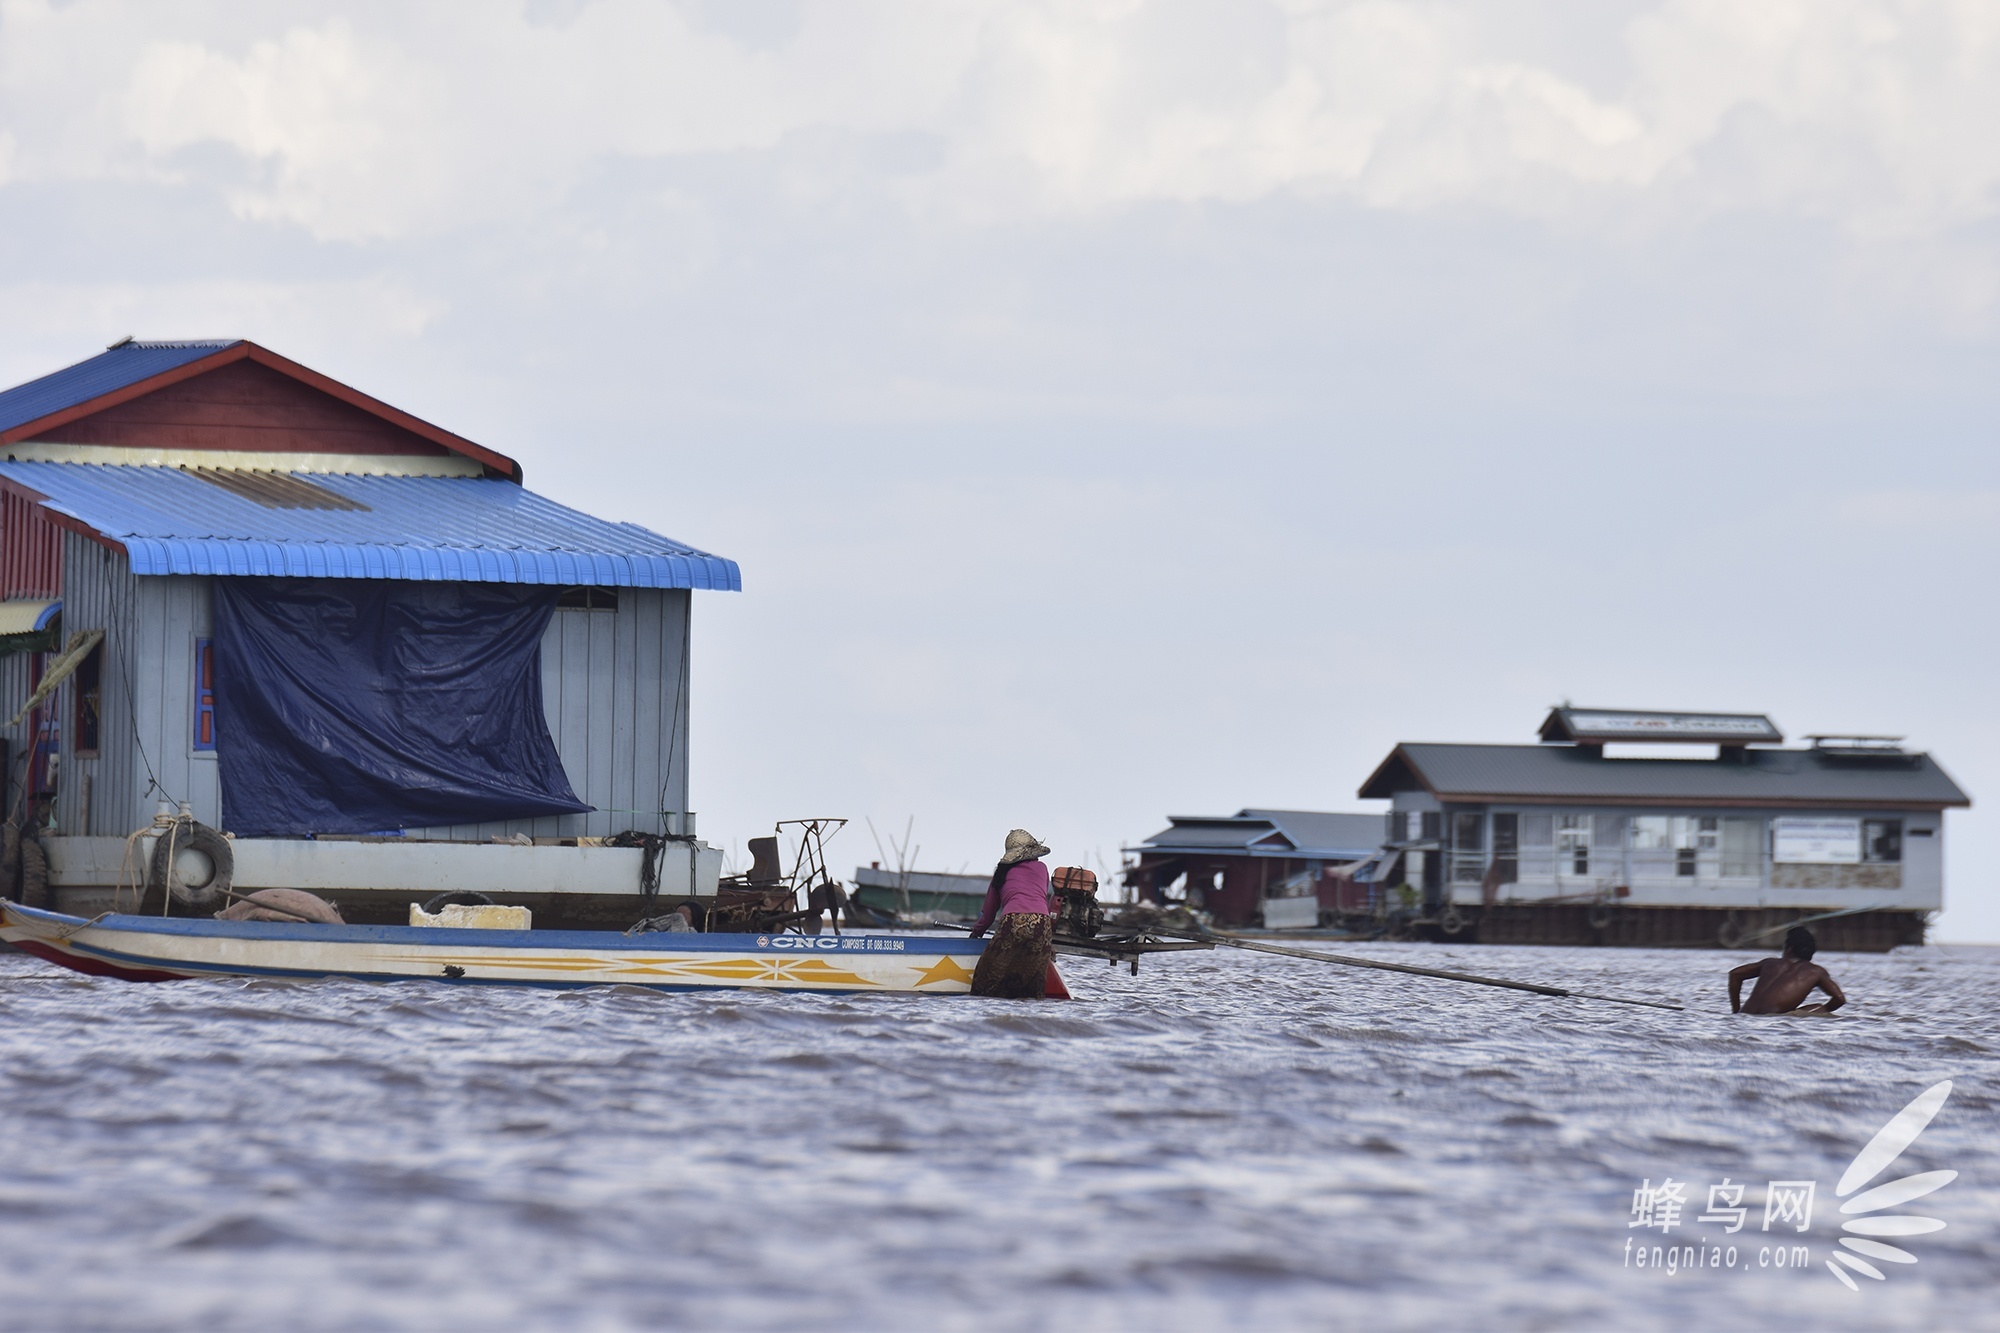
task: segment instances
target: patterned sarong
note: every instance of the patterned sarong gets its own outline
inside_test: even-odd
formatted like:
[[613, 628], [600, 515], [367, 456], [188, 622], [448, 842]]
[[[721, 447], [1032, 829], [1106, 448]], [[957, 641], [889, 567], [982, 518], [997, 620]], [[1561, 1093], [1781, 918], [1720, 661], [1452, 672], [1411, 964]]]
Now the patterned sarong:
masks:
[[1000, 916], [976, 967], [970, 993], [976, 995], [1003, 998], [1041, 998], [1045, 994], [1048, 970], [1053, 960], [1052, 917], [1039, 913], [1010, 913]]

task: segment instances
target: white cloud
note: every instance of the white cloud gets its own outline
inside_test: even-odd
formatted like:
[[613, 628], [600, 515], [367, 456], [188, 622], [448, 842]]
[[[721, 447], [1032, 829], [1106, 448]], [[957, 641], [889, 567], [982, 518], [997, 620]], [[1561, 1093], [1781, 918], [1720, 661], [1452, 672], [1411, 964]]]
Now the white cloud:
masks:
[[471, 5], [424, 23], [366, 23], [347, 15], [286, 29], [237, 53], [192, 37], [145, 42], [124, 73], [124, 133], [158, 165], [204, 142], [229, 145], [263, 169], [229, 192], [238, 216], [299, 224], [323, 239], [362, 240], [447, 231], [512, 211], [533, 211], [561, 195], [591, 163], [602, 159], [738, 152], [769, 148], [786, 132], [825, 123], [869, 132], [920, 123], [952, 86], [936, 75], [964, 64], [934, 61], [935, 41], [952, 35], [917, 14], [876, 13], [864, 5], [816, 10], [782, 58], [699, 28], [673, 7], [633, 0], [604, 0], [557, 27]]
[[244, 177], [219, 184], [240, 216], [299, 224], [322, 238], [365, 239], [437, 233], [548, 205], [603, 159], [761, 152], [795, 131], [932, 135], [946, 146], [942, 164], [919, 190], [896, 187], [913, 205], [964, 218], [1091, 211], [1156, 200], [1247, 201], [1282, 193], [1344, 196], [1383, 210], [1467, 205], [1584, 224], [1616, 205], [1656, 225], [1742, 208], [1829, 218], [1858, 234], [1925, 235], [1993, 215], [2000, 163], [2000, 7], [1966, 0], [1667, 1], [1632, 18], [1609, 57], [1522, 56], [1481, 6], [1293, 0], [1268, 6], [1188, 0], [912, 3], [808, 2], [779, 42], [715, 32], [693, 11], [641, 0], [598, 0], [553, 23], [491, 5], [276, 7], [260, 32], [253, 12], [97, 0], [0, 2], [0, 90], [21, 176], [176, 172], [187, 149], [221, 143], [246, 160]]

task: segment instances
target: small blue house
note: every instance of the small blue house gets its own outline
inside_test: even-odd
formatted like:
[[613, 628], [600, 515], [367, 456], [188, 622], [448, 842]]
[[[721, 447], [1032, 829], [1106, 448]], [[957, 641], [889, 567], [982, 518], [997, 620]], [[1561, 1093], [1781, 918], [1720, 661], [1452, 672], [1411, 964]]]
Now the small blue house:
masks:
[[[234, 836], [237, 889], [299, 886], [342, 899], [352, 920], [398, 917], [412, 893], [471, 887], [538, 908], [538, 923], [624, 918], [648, 864], [664, 895], [713, 893], [720, 855], [694, 839], [688, 799], [689, 633], [692, 592], [740, 590], [738, 565], [637, 526], [595, 519], [526, 490], [518, 463], [246, 341], [125, 342], [78, 364], [0, 394], [0, 681], [9, 813], [46, 852], [58, 906], [93, 909], [127, 878], [125, 835], [151, 824], [163, 802]], [[673, 839], [666, 851], [596, 845], [617, 833]]]

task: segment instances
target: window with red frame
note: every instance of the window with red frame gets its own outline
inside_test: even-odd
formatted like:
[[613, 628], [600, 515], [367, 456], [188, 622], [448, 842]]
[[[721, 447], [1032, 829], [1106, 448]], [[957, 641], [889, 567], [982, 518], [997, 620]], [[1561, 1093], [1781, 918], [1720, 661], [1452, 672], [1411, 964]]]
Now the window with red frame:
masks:
[[95, 757], [100, 750], [103, 645], [100, 641], [76, 668], [72, 681], [72, 695], [74, 704], [73, 733], [76, 754], [80, 757]]
[[214, 706], [214, 662], [212, 639], [197, 639], [195, 649], [195, 698], [193, 736], [193, 750], [211, 752], [216, 749], [216, 740]]

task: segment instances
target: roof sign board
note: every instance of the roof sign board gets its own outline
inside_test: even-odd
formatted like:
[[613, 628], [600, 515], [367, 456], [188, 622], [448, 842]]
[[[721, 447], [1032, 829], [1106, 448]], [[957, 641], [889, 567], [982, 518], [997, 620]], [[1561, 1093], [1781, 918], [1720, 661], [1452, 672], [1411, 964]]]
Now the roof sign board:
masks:
[[1552, 710], [1539, 732], [1543, 741], [1569, 741], [1588, 744], [1635, 741], [1726, 744], [1781, 743], [1784, 735], [1767, 716], [1746, 714], [1684, 713], [1630, 710], [1609, 710], [1560, 707]]
[[1780, 863], [1833, 864], [1858, 864], [1862, 858], [1860, 821], [1850, 818], [1808, 817], [1781, 817], [1772, 820], [1773, 860]]

